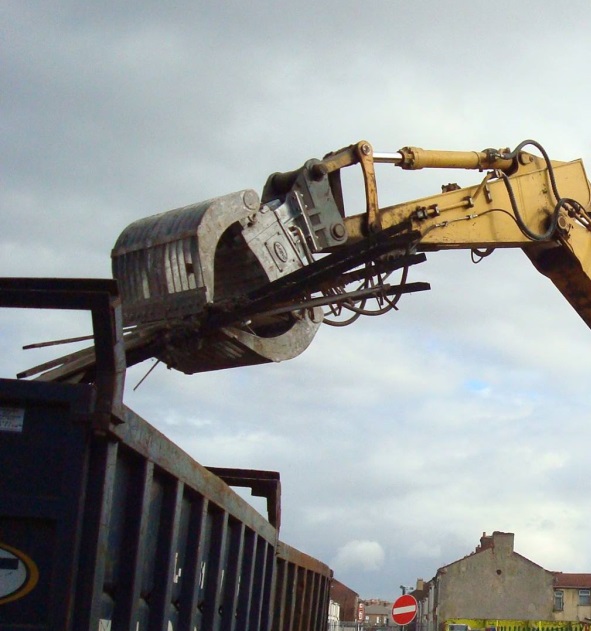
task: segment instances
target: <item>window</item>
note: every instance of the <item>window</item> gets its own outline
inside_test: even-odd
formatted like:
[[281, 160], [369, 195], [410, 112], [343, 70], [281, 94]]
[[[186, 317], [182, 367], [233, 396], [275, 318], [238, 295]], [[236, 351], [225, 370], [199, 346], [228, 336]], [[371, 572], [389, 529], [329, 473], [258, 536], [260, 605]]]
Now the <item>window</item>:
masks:
[[564, 591], [562, 590], [555, 590], [554, 593], [554, 608], [553, 606], [554, 611], [563, 611], [564, 609]]
[[579, 593], [579, 605], [591, 605], [591, 590], [587, 589], [580, 589], [578, 593]]

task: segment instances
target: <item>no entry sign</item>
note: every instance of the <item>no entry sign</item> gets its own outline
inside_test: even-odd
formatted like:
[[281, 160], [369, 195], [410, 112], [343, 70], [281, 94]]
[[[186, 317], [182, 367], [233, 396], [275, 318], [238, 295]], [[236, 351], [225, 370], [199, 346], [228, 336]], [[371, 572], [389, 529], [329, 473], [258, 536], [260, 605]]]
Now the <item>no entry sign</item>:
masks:
[[357, 621], [360, 622], [364, 622], [365, 620], [365, 604], [360, 602], [358, 605], [357, 617]]
[[416, 599], [411, 594], [405, 594], [398, 598], [394, 603], [392, 607], [392, 620], [398, 625], [406, 625], [413, 621], [417, 614], [418, 605]]

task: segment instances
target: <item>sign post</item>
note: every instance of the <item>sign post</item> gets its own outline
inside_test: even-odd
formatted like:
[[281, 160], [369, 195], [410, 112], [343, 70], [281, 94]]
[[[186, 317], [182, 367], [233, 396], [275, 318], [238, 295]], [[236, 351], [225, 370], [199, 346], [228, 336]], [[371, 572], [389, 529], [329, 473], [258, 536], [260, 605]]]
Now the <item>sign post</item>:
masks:
[[358, 622], [357, 628], [360, 628], [362, 624], [365, 620], [365, 604], [361, 602], [359, 604], [358, 602], [357, 617], [357, 624]]
[[417, 615], [418, 605], [417, 600], [410, 594], [405, 594], [401, 596], [393, 603], [391, 616], [395, 624], [402, 626], [406, 625], [413, 621]]

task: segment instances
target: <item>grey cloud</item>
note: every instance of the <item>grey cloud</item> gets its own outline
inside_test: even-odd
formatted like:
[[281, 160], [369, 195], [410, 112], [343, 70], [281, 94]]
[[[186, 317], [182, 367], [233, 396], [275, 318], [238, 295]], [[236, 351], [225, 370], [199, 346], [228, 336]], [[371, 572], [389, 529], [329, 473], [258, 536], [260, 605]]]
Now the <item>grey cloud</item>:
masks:
[[[124, 225], [140, 217], [246, 187], [261, 188], [269, 172], [292, 169], [310, 158], [366, 137], [380, 150], [393, 150], [410, 143], [434, 148], [471, 149], [512, 144], [534, 135], [559, 159], [590, 158], [586, 103], [588, 1], [540, 6], [532, 0], [485, 5], [472, 2], [356, 2], [341, 0], [314, 4], [279, 2], [180, 2], [173, 7], [150, 0], [141, 3], [7, 2], [1, 8], [6, 35], [2, 44], [3, 189], [0, 195], [0, 257], [5, 275], [109, 276], [109, 251]], [[580, 529], [590, 512], [576, 497], [587, 489], [584, 467], [588, 435], [588, 330], [548, 282], [537, 275], [522, 253], [498, 253], [476, 267], [464, 253], [430, 253], [428, 262], [412, 270], [412, 279], [432, 282], [433, 291], [404, 298], [397, 313], [338, 331], [323, 330], [303, 357], [286, 364], [189, 377], [158, 367], [136, 393], [131, 390], [150, 365], [129, 370], [126, 402], [203, 463], [275, 469], [283, 474], [283, 538], [289, 543], [328, 562], [350, 541], [376, 541], [385, 551], [383, 568], [364, 575], [344, 566], [339, 577], [365, 596], [392, 597], [396, 586], [432, 576], [438, 567], [471, 551], [483, 529], [513, 529], [531, 559], [541, 563], [553, 537], [562, 541], [554, 569], [564, 569], [576, 553], [589, 570], [591, 550]], [[44, 352], [19, 353], [20, 344], [86, 332], [87, 323], [59, 314], [1, 313], [0, 368], [4, 377], [46, 358]], [[445, 179], [474, 184], [479, 174], [399, 173], [383, 168], [378, 172], [382, 203], [395, 203], [436, 193]], [[351, 178], [351, 212], [363, 210], [358, 178]]]

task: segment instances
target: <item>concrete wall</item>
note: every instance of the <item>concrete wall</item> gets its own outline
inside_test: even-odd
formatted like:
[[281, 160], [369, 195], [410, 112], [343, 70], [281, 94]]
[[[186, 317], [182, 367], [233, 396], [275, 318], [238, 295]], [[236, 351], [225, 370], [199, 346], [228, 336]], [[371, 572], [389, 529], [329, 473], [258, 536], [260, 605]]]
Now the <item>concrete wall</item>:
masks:
[[496, 618], [526, 620], [548, 620], [553, 618], [553, 578], [552, 574], [513, 551], [513, 533], [495, 533], [485, 548], [441, 569], [436, 578], [438, 585], [438, 601], [437, 618], [439, 622], [452, 618]]

